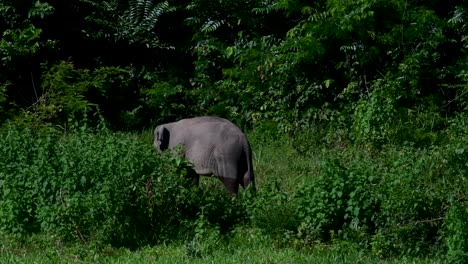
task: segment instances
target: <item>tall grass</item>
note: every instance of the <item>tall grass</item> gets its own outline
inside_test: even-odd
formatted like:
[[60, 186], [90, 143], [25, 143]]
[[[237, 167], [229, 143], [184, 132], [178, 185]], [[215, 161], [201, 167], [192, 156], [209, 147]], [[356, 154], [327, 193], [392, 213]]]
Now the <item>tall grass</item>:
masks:
[[89, 131], [78, 131], [65, 135], [60, 134], [53, 130], [43, 130], [39, 132], [10, 126], [0, 137], [0, 230], [13, 234], [20, 239], [34, 233], [51, 233], [66, 241], [80, 241], [85, 244], [94, 242], [134, 248], [148, 243], [152, 244], [178, 238], [194, 229], [193, 221], [203, 211], [205, 216], [225, 228], [236, 222], [237, 211], [225, 212], [231, 208], [227, 205], [223, 207], [211, 206], [212, 201], [230, 203], [228, 198], [221, 191], [213, 192], [209, 198], [200, 193], [203, 189], [192, 190], [188, 176], [190, 168], [182, 159], [168, 155], [156, 155], [152, 145], [140, 140], [134, 135], [122, 133], [112, 133], [106, 130], [97, 132]]
[[255, 162], [260, 194], [256, 199], [259, 205], [251, 213], [252, 224], [258, 226], [272, 234], [277, 234], [277, 243], [307, 248], [320, 242], [338, 240], [351, 241], [381, 257], [401, 256], [405, 255], [420, 256], [447, 254], [452, 261], [459, 262], [468, 251], [466, 240], [468, 222], [465, 217], [468, 208], [466, 202], [468, 167], [468, 157], [464, 154], [468, 147], [468, 139], [463, 134], [456, 137], [447, 137], [443, 144], [420, 148], [409, 145], [388, 145], [378, 149], [361, 146], [354, 146], [347, 141], [335, 142], [323, 137], [321, 131], [309, 131], [290, 137], [272, 132], [277, 131], [268, 127], [259, 127], [248, 136], [254, 147]]
[[[446, 256], [452, 262], [460, 262], [467, 251], [467, 170], [466, 145], [460, 138], [447, 141], [442, 145], [419, 149], [409, 145], [384, 147], [379, 150], [324, 141], [319, 131], [311, 131], [291, 137], [280, 133], [273, 126], [261, 126], [248, 134], [254, 153], [254, 163], [258, 190], [256, 194], [243, 191], [235, 198], [225, 194], [221, 183], [216, 179], [204, 177], [199, 188], [193, 188], [187, 176], [192, 172], [189, 166], [183, 159], [168, 154], [157, 155], [152, 148], [150, 132], [135, 134], [81, 130], [65, 135], [49, 130], [39, 132], [11, 127], [0, 133], [0, 228], [5, 235], [12, 235], [26, 241], [36, 234], [49, 237], [57, 243], [78, 243], [88, 247], [96, 246], [98, 253], [108, 247], [123, 247], [131, 249], [166, 244], [182, 249], [186, 258], [219, 260], [219, 256], [234, 253], [245, 244], [280, 250], [281, 254], [293, 254], [285, 259], [292, 261], [316, 261], [299, 252], [310, 252], [324, 262], [331, 262], [333, 257], [318, 257], [320, 250], [331, 245], [342, 245], [343, 241], [352, 245], [350, 259], [362, 249], [370, 262], [382, 258], [413, 256]], [[262, 256], [273, 261], [281, 256], [270, 259], [270, 254]]]

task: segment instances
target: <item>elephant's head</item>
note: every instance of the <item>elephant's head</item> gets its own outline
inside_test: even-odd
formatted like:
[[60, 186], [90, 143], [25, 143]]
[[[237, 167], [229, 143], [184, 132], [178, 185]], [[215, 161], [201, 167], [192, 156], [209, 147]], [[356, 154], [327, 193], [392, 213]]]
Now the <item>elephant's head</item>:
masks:
[[154, 146], [157, 150], [160, 153], [168, 148], [170, 135], [169, 131], [165, 126], [161, 125], [155, 128], [155, 137]]

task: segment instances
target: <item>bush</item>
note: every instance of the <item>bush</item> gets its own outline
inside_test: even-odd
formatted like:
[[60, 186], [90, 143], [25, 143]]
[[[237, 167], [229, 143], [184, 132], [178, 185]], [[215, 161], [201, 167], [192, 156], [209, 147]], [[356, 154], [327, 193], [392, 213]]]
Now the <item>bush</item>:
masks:
[[333, 234], [339, 234], [343, 237], [351, 239], [352, 230], [357, 230], [361, 228], [369, 228], [373, 231], [374, 225], [373, 220], [377, 211], [379, 202], [375, 194], [375, 187], [378, 180], [375, 174], [375, 166], [367, 160], [358, 160], [349, 165], [345, 165], [344, 156], [337, 158], [325, 158], [320, 164], [320, 173], [300, 190], [295, 194], [298, 201], [298, 212], [301, 223], [300, 231], [303, 236], [308, 236], [307, 240], [327, 241], [335, 236]]
[[66, 240], [96, 241], [113, 245], [134, 247], [146, 243], [155, 243], [193, 234], [194, 226], [190, 223], [202, 215], [215, 225], [219, 225], [222, 231], [227, 230], [242, 217], [242, 209], [223, 192], [212, 192], [199, 188], [190, 188], [191, 180], [187, 177], [191, 170], [184, 160], [167, 154], [157, 155], [149, 142], [141, 142], [134, 136], [122, 133], [111, 133], [106, 130], [94, 133], [85, 130], [63, 135], [51, 129], [35, 132], [27, 128], [21, 129], [10, 126], [0, 136], [0, 152], [3, 158], [0, 162], [0, 229], [15, 234], [21, 238], [33, 233], [42, 232], [56, 233]]
[[[192, 188], [189, 176], [194, 173], [186, 161], [167, 152], [156, 156], [149, 138], [123, 133], [111, 133], [105, 129], [92, 131], [84, 127], [78, 127], [68, 135], [49, 128], [38, 130], [6, 126], [0, 134], [0, 231], [23, 238], [34, 233], [53, 233], [58, 239], [73, 240], [133, 248], [146, 244], [175, 241], [185, 241], [187, 257], [199, 257], [208, 254], [225, 242], [227, 237], [237, 234], [232, 230], [249, 229], [251, 224], [257, 235], [272, 240], [275, 246], [292, 246], [303, 250], [322, 246], [326, 243], [345, 241], [370, 250], [380, 257], [391, 257], [405, 255], [428, 256], [448, 253], [447, 258], [456, 263], [466, 256], [466, 205], [467, 175], [466, 142], [463, 136], [451, 139], [443, 146], [419, 149], [410, 144], [397, 147], [384, 146], [380, 149], [348, 146], [317, 150], [312, 143], [294, 165], [287, 159], [275, 159], [266, 152], [296, 153], [291, 145], [285, 144], [287, 135], [262, 132], [254, 136], [255, 141], [269, 146], [257, 152], [257, 162], [276, 163], [266, 169], [281, 171], [276, 179], [265, 178], [256, 193], [241, 191], [237, 197], [228, 196], [216, 179], [202, 180], [200, 188]], [[300, 177], [293, 177], [287, 173], [297, 173]], [[267, 164], [257, 164], [259, 169]]]
[[417, 149], [412, 146], [386, 147], [379, 150], [354, 147], [331, 149], [324, 149], [320, 152], [314, 152], [314, 157], [310, 157], [311, 161], [320, 160], [316, 169], [309, 170], [309, 175], [303, 175], [302, 185], [297, 185], [293, 190], [286, 192], [272, 182], [267, 183], [258, 194], [249, 214], [255, 225], [274, 237], [279, 242], [306, 248], [331, 241], [342, 240], [359, 244], [363, 248], [371, 249], [377, 255], [386, 257], [405, 255], [416, 256], [438, 254], [446, 251], [445, 239], [451, 240], [453, 250], [463, 250], [463, 230], [458, 227], [464, 225], [463, 213], [450, 213], [448, 219], [446, 215], [452, 201], [465, 201], [466, 183], [466, 158], [459, 143], [442, 147], [433, 147], [425, 149]]
[[447, 218], [446, 223], [447, 228], [446, 241], [448, 249], [448, 253], [447, 256], [450, 263], [465, 263], [468, 256], [468, 221], [467, 223], [468, 215], [468, 206], [466, 201], [461, 203], [459, 202], [454, 202], [450, 208], [447, 214]]

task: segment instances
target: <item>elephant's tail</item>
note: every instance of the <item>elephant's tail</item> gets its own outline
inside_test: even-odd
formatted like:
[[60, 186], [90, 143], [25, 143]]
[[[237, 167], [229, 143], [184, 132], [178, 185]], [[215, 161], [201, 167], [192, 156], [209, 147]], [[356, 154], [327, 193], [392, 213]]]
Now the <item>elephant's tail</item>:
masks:
[[247, 169], [243, 177], [243, 181], [242, 184], [244, 188], [248, 188], [246, 187], [251, 184], [252, 185], [252, 189], [255, 190], [256, 189], [254, 173], [253, 166], [253, 161], [251, 147], [247, 140], [248, 139], [244, 136], [243, 148], [244, 150], [246, 161], [246, 169]]

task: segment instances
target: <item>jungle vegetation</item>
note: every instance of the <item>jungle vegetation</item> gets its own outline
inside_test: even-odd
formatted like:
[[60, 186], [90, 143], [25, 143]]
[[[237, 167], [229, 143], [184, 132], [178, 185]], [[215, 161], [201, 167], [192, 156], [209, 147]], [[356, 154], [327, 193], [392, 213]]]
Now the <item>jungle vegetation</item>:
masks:
[[[112, 261], [113, 254], [125, 259], [130, 249], [135, 259], [145, 259], [148, 254], [164, 263], [167, 253], [193, 259], [215, 259], [230, 252], [239, 259], [246, 257], [235, 250], [255, 250], [252, 261], [260, 263], [291, 262], [297, 263], [407, 261], [464, 263], [468, 252], [468, 106], [468, 4], [461, 0], [410, 1], [406, 0], [235, 0], [128, 0], [40, 0], [1, 0], [0, 6], [0, 229], [3, 239], [0, 257], [7, 261], [37, 261], [34, 254], [41, 252], [38, 260], [68, 258], [87, 262], [106, 254], [102, 261]], [[235, 198], [227, 197], [215, 180], [206, 178], [199, 188], [191, 188], [186, 179], [190, 165], [182, 159], [166, 155], [156, 155], [152, 147], [152, 130], [157, 124], [199, 115], [215, 115], [229, 119], [246, 131], [253, 148], [258, 187], [256, 195], [246, 191]], [[280, 250], [276, 259], [270, 253], [259, 253], [271, 247]], [[38, 245], [49, 249], [35, 251]]]

